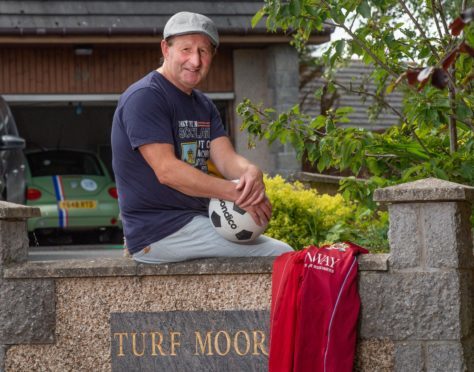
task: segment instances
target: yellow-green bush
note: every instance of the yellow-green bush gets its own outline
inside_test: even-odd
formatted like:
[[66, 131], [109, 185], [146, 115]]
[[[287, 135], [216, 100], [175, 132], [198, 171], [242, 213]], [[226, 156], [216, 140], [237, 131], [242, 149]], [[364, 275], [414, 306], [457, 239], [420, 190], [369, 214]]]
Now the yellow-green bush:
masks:
[[380, 212], [375, 215], [361, 209], [354, 203], [346, 201], [340, 194], [333, 196], [325, 194], [320, 194], [314, 189], [305, 188], [300, 182], [288, 183], [280, 176], [265, 177], [266, 190], [273, 207], [273, 214], [265, 234], [288, 243], [297, 250], [311, 244], [318, 245], [340, 241], [351, 241], [376, 251], [382, 251], [387, 250], [387, 241], [386, 236], [388, 221], [386, 212]]

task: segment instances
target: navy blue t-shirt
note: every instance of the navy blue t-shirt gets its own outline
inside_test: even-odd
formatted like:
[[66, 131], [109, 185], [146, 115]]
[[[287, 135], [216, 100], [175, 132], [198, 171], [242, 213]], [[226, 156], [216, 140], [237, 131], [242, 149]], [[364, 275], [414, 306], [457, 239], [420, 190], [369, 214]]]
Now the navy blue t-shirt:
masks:
[[127, 245], [130, 252], [134, 253], [155, 242], [175, 232], [188, 223], [195, 215], [207, 215], [209, 199], [189, 196], [160, 183], [152, 169], [146, 162], [138, 150], [141, 145], [153, 143], [168, 143], [174, 146], [176, 157], [207, 173], [207, 160], [209, 159], [210, 143], [213, 139], [226, 135], [219, 113], [212, 101], [196, 89], [189, 95], [180, 90], [157, 71], [153, 71], [129, 87], [121, 96], [114, 114], [111, 137], [113, 158], [112, 162], [119, 196], [119, 203]]

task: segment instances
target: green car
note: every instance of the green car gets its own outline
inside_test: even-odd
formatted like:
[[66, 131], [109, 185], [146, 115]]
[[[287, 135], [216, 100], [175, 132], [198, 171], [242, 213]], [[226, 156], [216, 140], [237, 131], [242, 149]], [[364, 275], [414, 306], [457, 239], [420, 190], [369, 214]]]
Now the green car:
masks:
[[83, 235], [85, 231], [98, 232], [97, 237], [100, 242], [107, 242], [120, 240], [122, 227], [119, 213], [117, 189], [115, 184], [105, 166], [95, 154], [83, 151], [58, 149], [60, 150], [49, 150], [26, 152], [27, 163], [26, 172], [26, 205], [40, 208], [42, 216], [28, 219], [28, 231], [36, 241], [43, 237], [51, 236], [66, 232], [72, 233], [79, 232]]

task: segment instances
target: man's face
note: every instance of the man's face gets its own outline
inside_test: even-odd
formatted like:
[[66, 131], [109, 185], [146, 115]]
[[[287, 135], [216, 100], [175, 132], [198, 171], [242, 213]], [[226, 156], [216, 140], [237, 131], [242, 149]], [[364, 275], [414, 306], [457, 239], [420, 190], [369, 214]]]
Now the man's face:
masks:
[[161, 71], [167, 79], [184, 92], [190, 94], [193, 88], [199, 84], [206, 76], [209, 70], [214, 52], [214, 49], [208, 37], [202, 34], [178, 35], [168, 41], [162, 40], [161, 45], [164, 58], [164, 62]]

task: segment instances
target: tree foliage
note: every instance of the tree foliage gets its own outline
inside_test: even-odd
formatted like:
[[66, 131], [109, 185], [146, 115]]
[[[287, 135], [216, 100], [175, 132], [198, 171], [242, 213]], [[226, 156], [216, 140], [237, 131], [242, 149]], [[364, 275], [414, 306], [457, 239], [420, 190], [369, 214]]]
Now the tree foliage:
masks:
[[[371, 112], [376, 114], [381, 108], [392, 110], [400, 120], [383, 133], [339, 125], [348, 122], [349, 108], [324, 107], [318, 117], [310, 117], [301, 113], [298, 104], [286, 112], [278, 113], [257, 103], [246, 100], [239, 105], [238, 112], [243, 118], [243, 128], [249, 132], [250, 141], [265, 138], [272, 142], [276, 140], [293, 145], [300, 157], [305, 156], [321, 173], [331, 168], [353, 174], [342, 185], [342, 190], [349, 196], [373, 207], [371, 193], [376, 188], [428, 177], [434, 177], [474, 185], [474, 96], [472, 91], [474, 75], [474, 11], [466, 1], [453, 0], [265, 0], [265, 4], [252, 20], [254, 25], [264, 21], [269, 31], [283, 31], [293, 36], [292, 43], [303, 56], [324, 67], [325, 87], [314, 94], [323, 99], [331, 95], [339, 85], [336, 69], [354, 57], [374, 67], [371, 78], [376, 85], [376, 91], [369, 91], [362, 87], [356, 91], [363, 98], [372, 97], [374, 104]], [[328, 27], [342, 28], [348, 36], [344, 39], [330, 42], [322, 57], [313, 57], [308, 42], [311, 35]], [[402, 111], [392, 107], [387, 99], [394, 90], [402, 91], [404, 98]], [[355, 182], [355, 177], [363, 177], [368, 180], [363, 184]]]

